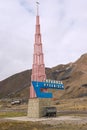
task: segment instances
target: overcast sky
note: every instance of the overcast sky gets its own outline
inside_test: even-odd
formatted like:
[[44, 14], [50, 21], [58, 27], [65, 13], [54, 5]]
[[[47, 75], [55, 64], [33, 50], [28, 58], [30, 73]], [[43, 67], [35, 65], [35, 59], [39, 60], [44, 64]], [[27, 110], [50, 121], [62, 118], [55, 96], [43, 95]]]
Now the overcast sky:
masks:
[[[65, 64], [71, 62], [73, 62], [79, 58], [82, 54], [87, 53], [87, 0], [39, 0], [40, 4], [40, 16], [41, 30], [43, 47], [45, 66], [47, 67], [51, 67], [55, 66], [59, 64]], [[0, 0], [0, 80], [2, 80], [16, 73], [32, 68], [33, 48], [34, 41], [36, 13], [36, 0]]]

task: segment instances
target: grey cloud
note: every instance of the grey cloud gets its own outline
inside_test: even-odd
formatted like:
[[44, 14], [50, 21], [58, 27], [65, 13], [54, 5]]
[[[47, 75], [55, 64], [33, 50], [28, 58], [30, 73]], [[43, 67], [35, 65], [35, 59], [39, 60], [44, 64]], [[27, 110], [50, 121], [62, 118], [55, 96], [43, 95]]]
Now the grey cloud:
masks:
[[28, 0], [19, 0], [21, 6], [25, 8], [24, 9], [30, 13], [34, 14], [34, 10], [33, 9], [27, 1]]

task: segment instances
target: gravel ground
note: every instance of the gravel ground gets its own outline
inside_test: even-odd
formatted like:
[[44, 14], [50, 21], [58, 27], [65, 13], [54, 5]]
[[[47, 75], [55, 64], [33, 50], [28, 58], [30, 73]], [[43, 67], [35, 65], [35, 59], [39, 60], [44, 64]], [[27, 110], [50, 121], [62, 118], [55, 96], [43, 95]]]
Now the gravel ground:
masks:
[[6, 120], [19, 121], [29, 121], [36, 122], [40, 122], [44, 124], [56, 125], [62, 123], [68, 123], [81, 124], [87, 124], [87, 117], [83, 117], [73, 116], [59, 116], [61, 117], [51, 118], [53, 117], [47, 118], [35, 118], [21, 117], [17, 117], [5, 118], [2, 120]]

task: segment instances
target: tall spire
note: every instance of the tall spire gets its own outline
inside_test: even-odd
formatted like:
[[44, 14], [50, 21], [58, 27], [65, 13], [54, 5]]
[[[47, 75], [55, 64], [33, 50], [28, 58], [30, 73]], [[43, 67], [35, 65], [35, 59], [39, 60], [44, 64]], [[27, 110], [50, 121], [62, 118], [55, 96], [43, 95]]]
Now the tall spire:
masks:
[[39, 14], [39, 4], [40, 4], [37, 0], [36, 4], [37, 8], [37, 17]]
[[[36, 24], [35, 39], [34, 48], [33, 61], [32, 70], [31, 81], [42, 81], [46, 79], [45, 68], [44, 61], [44, 57], [42, 47], [41, 35], [40, 30], [39, 14], [38, 9], [39, 9], [38, 5], [39, 7], [39, 2], [35, 2], [37, 3], [37, 11], [36, 20]], [[30, 92], [30, 98], [32, 98], [36, 97], [36, 94], [32, 85], [31, 83]]]

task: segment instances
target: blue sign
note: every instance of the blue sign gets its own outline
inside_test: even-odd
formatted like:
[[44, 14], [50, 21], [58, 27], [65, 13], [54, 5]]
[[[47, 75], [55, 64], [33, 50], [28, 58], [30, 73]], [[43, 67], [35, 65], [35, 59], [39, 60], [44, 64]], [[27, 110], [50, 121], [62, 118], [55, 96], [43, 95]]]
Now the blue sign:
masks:
[[36, 96], [39, 98], [52, 98], [53, 97], [52, 93], [48, 92], [44, 92], [40, 90], [43, 89], [47, 89], [45, 88], [50, 89], [64, 90], [64, 84], [60, 81], [47, 80], [43, 82], [37, 81], [32, 81], [32, 84], [36, 93]]

